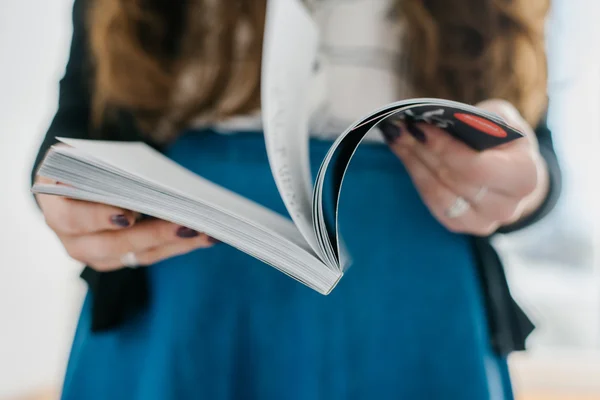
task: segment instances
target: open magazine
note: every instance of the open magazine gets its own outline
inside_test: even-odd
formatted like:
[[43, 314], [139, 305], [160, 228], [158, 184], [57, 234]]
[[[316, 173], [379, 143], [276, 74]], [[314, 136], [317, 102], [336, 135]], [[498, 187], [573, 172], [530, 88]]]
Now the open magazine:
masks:
[[520, 138], [522, 134], [509, 126], [498, 117], [466, 104], [437, 99], [412, 99], [387, 105], [359, 119], [344, 131], [331, 146], [313, 180], [309, 162], [308, 110], [312, 72], [317, 53], [318, 39], [317, 29], [309, 14], [299, 0], [269, 0], [268, 5], [262, 71], [262, 114], [266, 147], [273, 177], [291, 219], [277, 213], [192, 173], [145, 144], [59, 138], [65, 146], [55, 146], [49, 152], [40, 167], [38, 174], [60, 182], [65, 185], [35, 184], [32, 191], [113, 205], [172, 222], [203, 232], [268, 264], [323, 294], [330, 293], [350, 265], [350, 257], [338, 232], [337, 211], [345, 171], [363, 138], [386, 119], [418, 121], [434, 124], [475, 149], [483, 150]]

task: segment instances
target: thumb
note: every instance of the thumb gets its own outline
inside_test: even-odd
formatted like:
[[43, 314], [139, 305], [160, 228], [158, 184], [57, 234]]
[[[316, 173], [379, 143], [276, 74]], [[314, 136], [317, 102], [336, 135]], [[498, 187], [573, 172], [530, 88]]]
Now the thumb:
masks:
[[516, 129], [525, 135], [529, 142], [533, 144], [537, 143], [534, 131], [513, 104], [505, 100], [499, 99], [490, 99], [479, 103], [475, 106], [477, 107], [497, 115], [508, 125]]

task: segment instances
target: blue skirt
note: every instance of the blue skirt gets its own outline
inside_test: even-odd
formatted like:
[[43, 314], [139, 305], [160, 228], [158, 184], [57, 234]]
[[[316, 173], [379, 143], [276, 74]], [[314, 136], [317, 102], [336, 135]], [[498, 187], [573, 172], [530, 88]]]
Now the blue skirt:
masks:
[[[190, 399], [331, 400], [354, 399], [434, 399], [455, 400], [512, 399], [506, 360], [493, 355], [469, 236], [450, 233], [433, 218], [420, 199], [400, 161], [384, 145], [367, 143], [360, 146], [351, 164], [344, 183], [340, 207], [341, 233], [355, 262], [330, 296], [323, 296], [249, 256], [223, 243], [165, 261], [148, 268], [151, 298], [149, 308], [110, 332], [94, 333], [90, 332], [90, 297], [85, 300], [75, 336], [63, 390], [63, 399], [108, 399], [149, 400]], [[286, 213], [270, 171], [262, 136], [257, 134], [220, 135], [210, 132], [187, 132], [167, 150], [167, 155], [192, 171], [279, 212]], [[330, 143], [313, 140], [310, 144], [312, 169], [315, 173]]]

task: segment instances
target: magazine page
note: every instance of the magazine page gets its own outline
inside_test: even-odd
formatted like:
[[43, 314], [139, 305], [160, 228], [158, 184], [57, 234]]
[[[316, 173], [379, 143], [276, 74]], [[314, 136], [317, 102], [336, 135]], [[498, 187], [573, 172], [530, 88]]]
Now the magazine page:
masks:
[[272, 172], [280, 194], [289, 213], [294, 222], [315, 253], [323, 255], [316, 239], [312, 222], [312, 181], [309, 160], [308, 137], [310, 89], [314, 63], [318, 48], [318, 33], [317, 28], [308, 11], [299, 0], [269, 0], [267, 4], [267, 11], [263, 55], [261, 88], [263, 125], [267, 152]]
[[343, 271], [349, 266], [351, 259], [343, 244], [342, 240], [338, 233], [337, 220], [337, 212], [343, 176], [356, 149], [365, 136], [381, 121], [395, 113], [410, 102], [403, 102], [385, 108], [367, 116], [356, 122], [336, 140], [328, 152], [317, 174], [313, 195], [313, 208], [315, 233], [328, 261], [337, 264]]
[[[70, 147], [57, 147], [53, 152], [63, 154], [73, 159], [84, 157], [87, 164], [96, 164], [118, 176], [129, 179], [129, 184], [143, 183], [150, 187], [158, 189], [163, 193], [167, 193], [205, 204], [211, 208], [228, 214], [241, 221], [246, 221], [266, 231], [270, 231], [292, 241], [306, 250], [310, 250], [293, 223], [281, 215], [261, 205], [195, 174], [143, 143], [137, 142], [118, 142], [62, 138], [57, 139]], [[136, 191], [130, 191], [130, 195], [137, 195]], [[104, 182], [97, 181], [93, 183], [99, 185]], [[89, 189], [93, 189], [93, 184]]]
[[482, 151], [523, 137], [522, 133], [509, 126], [499, 117], [478, 108], [466, 104], [440, 99], [411, 99], [389, 105], [357, 121], [337, 139], [328, 152], [317, 175], [313, 197], [316, 235], [325, 251], [328, 259], [332, 257], [344, 268], [350, 260], [349, 255], [345, 253], [343, 244], [338, 231], [337, 217], [339, 200], [344, 176], [353, 155], [364, 137], [383, 120], [390, 119], [413, 123], [427, 123], [437, 126], [475, 150]]
[[61, 139], [67, 146], [56, 146], [51, 149], [40, 166], [39, 174], [63, 184], [34, 185], [32, 192], [64, 196], [71, 198], [116, 206], [175, 223], [204, 233], [236, 248], [272, 266], [323, 294], [328, 294], [342, 276], [339, 269], [325, 265], [308, 245], [292, 221], [273, 211], [238, 194], [196, 175], [145, 144], [136, 142], [116, 142], [74, 139]]

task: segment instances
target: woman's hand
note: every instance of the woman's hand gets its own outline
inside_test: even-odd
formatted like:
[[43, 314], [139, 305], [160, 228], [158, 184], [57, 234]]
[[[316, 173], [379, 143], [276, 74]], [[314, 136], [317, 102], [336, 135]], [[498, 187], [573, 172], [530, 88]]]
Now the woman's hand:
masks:
[[450, 231], [485, 236], [493, 233], [501, 226], [513, 223], [537, 209], [545, 198], [548, 190], [548, 174], [546, 165], [539, 152], [535, 133], [511, 104], [500, 100], [489, 100], [477, 106], [501, 116], [507, 123], [523, 132], [526, 137], [496, 148], [481, 152], [475, 151], [437, 127], [425, 124], [417, 124], [411, 127], [401, 123], [397, 126], [387, 124], [384, 134], [391, 148], [404, 164], [423, 200], [434, 216]]
[[[58, 236], [70, 256], [75, 259], [99, 271], [107, 271], [119, 269], [128, 266], [146, 266], [171, 257], [187, 253], [193, 250], [212, 246], [216, 241], [204, 234], [161, 220], [148, 220], [137, 222], [135, 213], [130, 211], [106, 205], [75, 200], [57, 196], [45, 195], [36, 195], [48, 225]], [[54, 183], [46, 178], [38, 177], [40, 183]]]

